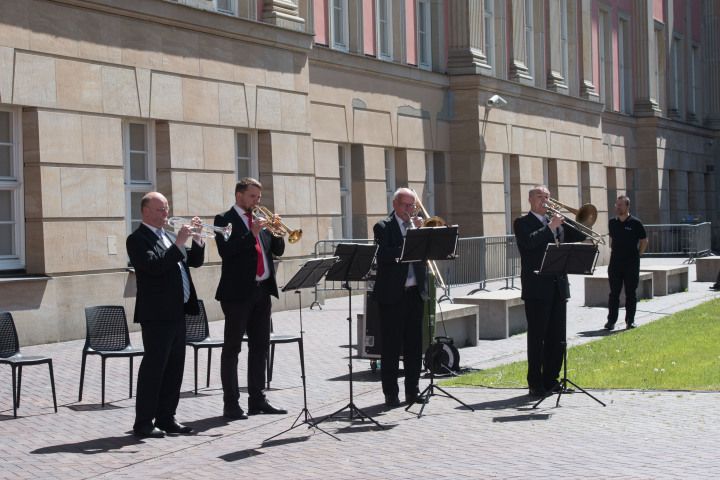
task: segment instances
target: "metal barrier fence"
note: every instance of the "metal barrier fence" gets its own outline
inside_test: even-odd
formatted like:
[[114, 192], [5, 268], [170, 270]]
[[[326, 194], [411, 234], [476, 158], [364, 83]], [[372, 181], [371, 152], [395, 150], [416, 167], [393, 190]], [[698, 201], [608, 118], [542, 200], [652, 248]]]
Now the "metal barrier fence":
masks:
[[698, 224], [677, 224], [645, 225], [646, 230], [648, 237], [648, 246], [646, 250], [646, 254], [663, 255], [688, 255], [687, 263], [693, 263], [697, 257], [709, 254], [711, 250], [711, 222], [705, 222]]
[[[506, 284], [504, 288], [519, 288], [514, 286], [514, 278], [520, 277], [520, 260], [516, 242], [514, 235], [459, 238], [456, 252], [458, 257], [454, 260], [436, 261], [437, 266], [446, 284], [446, 288], [442, 295], [438, 297], [439, 301], [448, 300], [452, 302], [451, 291], [452, 286], [462, 286], [478, 283], [478, 288], [474, 291], [485, 290], [487, 281], [505, 280]], [[321, 240], [315, 243], [314, 253], [315, 257], [332, 256], [339, 243], [359, 243], [368, 244], [373, 243], [374, 239], [339, 239], [337, 240]], [[316, 304], [320, 306], [318, 299], [318, 291], [336, 291], [345, 290], [342, 282], [324, 280], [316, 285], [314, 293], [316, 298], [310, 308]], [[363, 287], [362, 282], [351, 282], [350, 287], [355, 290]]]

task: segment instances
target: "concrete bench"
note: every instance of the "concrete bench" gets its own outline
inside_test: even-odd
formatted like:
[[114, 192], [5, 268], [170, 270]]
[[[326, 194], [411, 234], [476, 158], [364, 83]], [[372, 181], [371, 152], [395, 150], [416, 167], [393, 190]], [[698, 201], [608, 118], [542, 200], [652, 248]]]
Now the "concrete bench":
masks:
[[688, 266], [672, 266], [662, 265], [660, 266], [642, 266], [640, 269], [641, 272], [649, 272], [653, 274], [652, 284], [653, 286], [653, 296], [662, 296], [685, 291], [688, 287]]
[[513, 335], [527, 331], [527, 323], [524, 305], [520, 290], [513, 290], [508, 289], [489, 292], [479, 292], [469, 296], [453, 297], [454, 304], [469, 304], [476, 305], [479, 309], [479, 338], [486, 339], [501, 339], [508, 338]]
[[695, 259], [696, 273], [696, 281], [701, 282], [716, 282], [718, 274], [720, 270], [720, 256], [709, 256]]
[[[585, 277], [585, 306], [592, 307], [608, 307], [609, 287], [608, 274], [596, 274]], [[639, 277], [639, 281], [636, 293], [638, 300], [645, 299], [653, 298], [653, 274], [650, 272], [640, 272]], [[625, 293], [623, 288], [620, 298], [620, 306], [624, 308], [625, 302]]]
[[459, 348], [467, 346], [477, 346], [479, 338], [479, 309], [477, 306], [464, 304], [452, 304], [445, 302], [437, 305], [435, 317], [435, 332], [436, 336], [446, 336], [452, 338], [455, 346]]

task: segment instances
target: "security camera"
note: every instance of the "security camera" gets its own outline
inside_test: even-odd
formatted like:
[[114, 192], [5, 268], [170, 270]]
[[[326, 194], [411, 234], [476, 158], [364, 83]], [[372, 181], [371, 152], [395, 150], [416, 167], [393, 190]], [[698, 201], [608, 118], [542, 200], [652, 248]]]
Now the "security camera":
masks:
[[490, 107], [501, 107], [507, 105], [507, 101], [503, 99], [503, 98], [496, 94], [489, 98], [486, 104]]

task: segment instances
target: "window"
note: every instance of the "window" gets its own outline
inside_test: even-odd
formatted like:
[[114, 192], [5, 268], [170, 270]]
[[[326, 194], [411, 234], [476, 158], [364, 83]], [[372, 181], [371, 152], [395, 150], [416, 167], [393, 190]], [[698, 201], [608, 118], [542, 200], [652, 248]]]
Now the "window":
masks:
[[673, 36], [671, 49], [670, 70], [669, 74], [671, 79], [670, 86], [670, 109], [676, 114], [681, 110], [680, 97], [680, 92], [684, 90], [683, 86], [684, 80], [682, 69], [683, 69], [682, 38], [678, 36]]
[[0, 270], [16, 270], [25, 268], [24, 249], [24, 218], [22, 164], [22, 156], [20, 128], [20, 110], [12, 110], [0, 109]]
[[248, 132], [236, 132], [235, 138], [236, 148], [236, 176], [237, 180], [248, 177], [258, 178], [258, 168], [257, 159], [255, 155], [256, 148], [255, 147], [256, 137]]
[[328, 5], [330, 9], [329, 15], [330, 21], [330, 29], [331, 47], [338, 50], [348, 51], [349, 47], [349, 29], [348, 6], [348, 0], [331, 0]]
[[561, 75], [566, 86], [569, 86], [569, 75], [568, 62], [569, 58], [568, 47], [568, 31], [567, 0], [560, 0], [560, 28], [561, 68]]
[[392, 150], [384, 150], [385, 162], [385, 182], [387, 202], [387, 212], [390, 212], [394, 209], [392, 204], [394, 193], [396, 189], [395, 184], [395, 163]]
[[688, 82], [689, 80], [688, 103], [688, 112], [694, 116], [698, 114], [697, 104], [700, 84], [699, 80], [699, 67], [700, 65], [699, 50], [698, 46], [694, 45], [691, 48], [691, 52], [689, 61]]
[[432, 38], [431, 23], [431, 9], [429, 0], [418, 0], [417, 9], [417, 19], [418, 37], [417, 41], [418, 47], [418, 66], [423, 69], [432, 70], [432, 57], [431, 42]]
[[215, 0], [215, 8], [217, 12], [229, 14], [234, 15], [236, 14], [236, 0]]
[[655, 88], [654, 97], [661, 112], [666, 112], [665, 82], [664, 78], [666, 71], [666, 65], [664, 59], [665, 52], [664, 43], [664, 24], [655, 21], [654, 38], [654, 56], [651, 60], [652, 64], [650, 68], [652, 73], [652, 80]]
[[598, 31], [599, 39], [599, 64], [600, 70], [599, 74], [600, 90], [600, 99], [604, 104], [606, 110], [613, 110], [612, 79], [613, 72], [612, 57], [612, 29], [610, 11], [600, 9], [600, 23]]
[[633, 101], [632, 90], [632, 78], [631, 51], [632, 47], [629, 26], [629, 19], [620, 15], [618, 26], [619, 80], [619, 91], [620, 109], [622, 113], [628, 114], [632, 114]]
[[430, 216], [435, 216], [435, 185], [434, 162], [434, 154], [431, 152], [425, 154], [425, 179], [423, 201], [422, 200], [423, 205]]
[[341, 204], [341, 224], [342, 238], [352, 238], [352, 209], [351, 186], [351, 177], [350, 160], [348, 156], [348, 150], [345, 146], [339, 145], [338, 150], [339, 173]]
[[534, 51], [534, 29], [533, 6], [533, 0], [525, 0], [525, 37], [526, 59], [526, 65], [529, 75], [534, 78], [535, 77], [534, 70], [535, 72], [534, 59], [535, 58]]
[[491, 70], [491, 75], [496, 75], [495, 66], [495, 40], [494, 17], [494, 6], [493, 4], [494, 0], [488, 0], [484, 2], [484, 48], [487, 62]]
[[392, 0], [376, 0], [377, 22], [377, 55], [380, 60], [392, 61]]
[[128, 234], [137, 229], [141, 222], [142, 215], [140, 206], [141, 200], [146, 193], [155, 190], [154, 133], [153, 124], [144, 122], [128, 121], [123, 124], [123, 146], [125, 169], [125, 179], [126, 205], [128, 214], [127, 221], [127, 228]]

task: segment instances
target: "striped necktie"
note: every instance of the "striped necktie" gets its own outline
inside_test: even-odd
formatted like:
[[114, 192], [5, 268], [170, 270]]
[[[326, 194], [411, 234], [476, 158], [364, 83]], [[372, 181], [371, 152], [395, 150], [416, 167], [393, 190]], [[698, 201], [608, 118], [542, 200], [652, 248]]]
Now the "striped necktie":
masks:
[[[188, 276], [181, 260], [178, 264], [181, 273], [183, 288], [184, 299], [184, 303], [188, 302], [190, 295], [190, 284]], [[170, 240], [165, 237], [162, 229], [157, 229], [157, 234], [167, 247]]]

